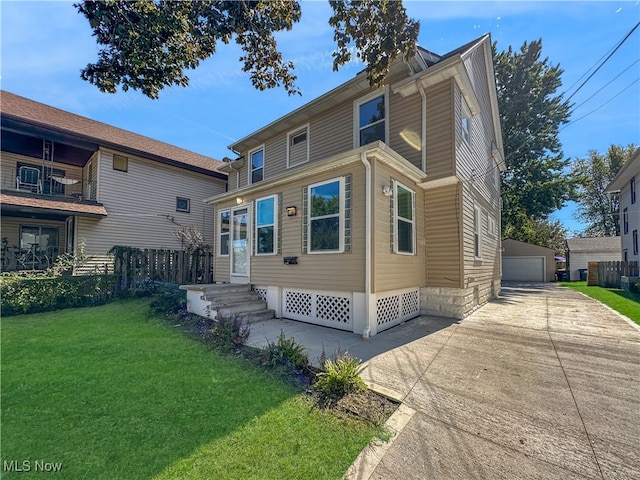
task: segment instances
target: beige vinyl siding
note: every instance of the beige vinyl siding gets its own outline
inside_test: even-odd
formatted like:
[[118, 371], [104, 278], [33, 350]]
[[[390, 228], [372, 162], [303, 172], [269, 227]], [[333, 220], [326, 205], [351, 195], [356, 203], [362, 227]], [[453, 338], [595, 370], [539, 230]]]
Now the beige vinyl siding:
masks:
[[426, 90], [427, 105], [426, 112], [426, 128], [427, 134], [426, 147], [427, 151], [426, 170], [429, 180], [434, 180], [451, 176], [456, 174], [455, 167], [455, 146], [453, 134], [454, 109], [453, 94], [454, 81], [450, 79], [439, 83]]
[[[87, 254], [103, 254], [116, 244], [140, 248], [156, 248], [177, 249], [182, 247], [175, 233], [183, 226], [193, 226], [202, 232], [207, 244], [213, 244], [213, 208], [201, 201], [205, 198], [224, 192], [224, 181], [140, 158], [128, 156], [128, 172], [112, 170], [112, 152], [103, 150], [100, 154], [99, 165], [99, 201], [103, 203], [109, 215], [99, 220], [87, 219], [78, 219], [78, 240], [85, 239]], [[178, 196], [190, 199], [190, 213], [176, 212], [176, 200]]]
[[54, 227], [58, 229], [58, 244], [59, 252], [61, 253], [65, 252], [66, 244], [66, 223], [63, 221], [59, 221], [43, 219], [36, 219], [19, 217], [3, 216], [2, 219], [2, 237], [7, 237], [9, 249], [20, 245], [20, 227], [23, 226], [46, 227]]
[[[256, 199], [275, 194], [281, 195], [282, 200], [279, 206], [280, 218], [281, 249], [277, 255], [251, 256], [250, 263], [250, 283], [258, 285], [270, 285], [293, 288], [338, 291], [364, 291], [364, 230], [365, 188], [364, 166], [355, 164], [328, 173], [324, 173], [282, 186], [273, 191], [263, 192], [253, 195], [245, 193], [243, 197], [244, 204], [251, 204], [251, 244], [253, 248], [253, 204]], [[351, 174], [351, 251], [338, 254], [308, 254], [303, 251], [303, 190], [309, 185]], [[229, 281], [229, 259], [224, 257], [216, 257], [215, 276], [216, 281]], [[283, 260], [284, 256], [298, 256], [298, 265], [284, 265]], [[237, 206], [231, 202], [216, 203], [216, 211]], [[288, 217], [285, 210], [286, 206], [296, 206], [297, 213], [296, 217]]]
[[[409, 180], [382, 164], [376, 162], [374, 167], [373, 196], [374, 200], [373, 248], [373, 279], [372, 292], [379, 292], [425, 285], [426, 277], [424, 238], [425, 220], [424, 201], [424, 192]], [[391, 230], [393, 222], [392, 216], [392, 207], [393, 197], [386, 197], [382, 192], [383, 186], [392, 186], [392, 180], [398, 181], [415, 192], [415, 209], [416, 255], [397, 254], [392, 252], [392, 243]]]
[[[418, 168], [422, 169], [421, 145], [422, 139], [422, 97], [417, 93], [404, 97], [398, 94], [389, 93], [389, 146]], [[405, 138], [418, 142], [418, 144], [411, 144]], [[405, 137], [401, 137], [401, 132]]]
[[[78, 179], [82, 179], [82, 168], [76, 166], [53, 162], [45, 162], [41, 159], [2, 151], [1, 157], [2, 183], [2, 188], [16, 189], [17, 162], [28, 164], [37, 168], [42, 168], [44, 166], [65, 171], [65, 177]], [[67, 188], [72, 188], [74, 192], [78, 190], [78, 184]], [[44, 183], [44, 177], [41, 178]]]
[[461, 210], [462, 188], [461, 184], [456, 184], [425, 191], [425, 206], [426, 212], [425, 241], [427, 270], [426, 275], [427, 286], [434, 287], [448, 287], [459, 288], [463, 287], [463, 270], [461, 250], [462, 228], [462, 214]]
[[99, 167], [98, 166], [98, 159], [99, 155], [97, 151], [92, 156], [83, 169], [83, 191], [86, 199], [94, 200], [97, 198], [98, 174]]

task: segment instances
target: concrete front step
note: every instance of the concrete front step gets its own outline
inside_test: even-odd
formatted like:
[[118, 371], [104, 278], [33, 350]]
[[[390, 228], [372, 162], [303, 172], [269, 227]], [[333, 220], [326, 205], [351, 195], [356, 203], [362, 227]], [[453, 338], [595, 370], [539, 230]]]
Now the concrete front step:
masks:
[[226, 316], [232, 316], [241, 313], [263, 310], [267, 309], [267, 304], [265, 301], [256, 300], [248, 302], [228, 303], [221, 305], [211, 305], [212, 310], [217, 310], [219, 315]]
[[251, 291], [250, 285], [226, 284], [211, 284], [202, 289], [202, 295], [205, 296], [218, 295], [222, 295], [240, 293], [247, 293]]
[[210, 301], [213, 306], [217, 304], [223, 305], [229, 303], [234, 303], [256, 301], [258, 300], [258, 295], [254, 292], [235, 292], [231, 293], [223, 294], [218, 293], [202, 295], [202, 299], [205, 300]]
[[263, 310], [253, 311], [247, 312], [243, 312], [235, 314], [240, 318], [247, 323], [252, 323], [261, 321], [268, 320], [275, 318], [275, 311], [270, 309], [265, 309]]

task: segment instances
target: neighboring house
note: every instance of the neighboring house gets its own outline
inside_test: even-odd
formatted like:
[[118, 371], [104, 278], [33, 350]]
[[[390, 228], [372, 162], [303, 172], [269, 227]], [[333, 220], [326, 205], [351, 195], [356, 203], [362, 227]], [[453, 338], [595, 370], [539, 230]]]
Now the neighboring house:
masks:
[[523, 242], [511, 239], [506, 239], [502, 241], [502, 281], [511, 281], [551, 282], [555, 280], [556, 263], [554, 250], [549, 248]]
[[175, 233], [183, 226], [192, 226], [200, 230], [209, 244], [213, 243], [213, 209], [202, 201], [205, 197], [225, 191], [227, 175], [217, 171], [222, 162], [3, 91], [1, 95], [1, 169], [2, 173], [1, 208], [1, 224], [3, 243], [3, 269], [42, 268], [62, 252], [73, 252], [83, 243], [91, 265], [101, 269], [109, 262], [108, 250], [115, 245], [145, 248], [179, 249], [181, 245]]
[[580, 280], [580, 270], [588, 270], [588, 262], [609, 261], [621, 261], [620, 242], [620, 236], [611, 236], [609, 237], [594, 237], [566, 239], [566, 253], [567, 269], [569, 272], [570, 280]]
[[640, 227], [640, 194], [638, 191], [640, 188], [640, 147], [633, 154], [629, 160], [625, 163], [605, 190], [609, 193], [619, 193], [620, 237], [621, 243], [619, 246], [622, 252], [622, 260], [629, 261], [636, 261], [640, 262], [639, 243]]
[[490, 37], [486, 35], [442, 57], [421, 48], [409, 63], [395, 62], [383, 88], [372, 90], [363, 71], [351, 80], [229, 146], [239, 157], [220, 169], [229, 174], [229, 192], [208, 199], [216, 211], [216, 281], [251, 284], [279, 316], [371, 335], [423, 313], [461, 318], [500, 292], [500, 172], [504, 165]]

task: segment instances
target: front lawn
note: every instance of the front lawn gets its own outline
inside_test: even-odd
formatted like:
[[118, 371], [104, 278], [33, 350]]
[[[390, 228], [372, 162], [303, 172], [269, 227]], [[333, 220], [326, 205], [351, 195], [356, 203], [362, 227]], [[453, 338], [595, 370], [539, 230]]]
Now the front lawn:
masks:
[[606, 288], [595, 286], [587, 286], [585, 281], [577, 282], [560, 282], [560, 284], [582, 293], [599, 301], [631, 319], [636, 323], [640, 325], [640, 294], [619, 289], [611, 288]]
[[343, 420], [313, 408], [300, 391], [239, 358], [225, 357], [157, 319], [147, 317], [148, 305], [138, 299], [96, 307], [2, 318], [2, 393], [2, 478], [42, 478], [36, 467], [59, 462], [63, 467], [56, 477], [67, 479], [206, 478], [269, 479], [340, 478], [364, 446], [382, 432], [380, 428], [361, 422]]

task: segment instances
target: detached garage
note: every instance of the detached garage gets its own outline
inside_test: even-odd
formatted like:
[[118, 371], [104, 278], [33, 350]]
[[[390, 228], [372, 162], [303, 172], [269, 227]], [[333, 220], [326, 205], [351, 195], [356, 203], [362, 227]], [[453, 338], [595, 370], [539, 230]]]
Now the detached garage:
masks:
[[534, 282], [547, 282], [555, 280], [555, 251], [552, 249], [510, 239], [502, 240], [502, 280], [507, 281]]

